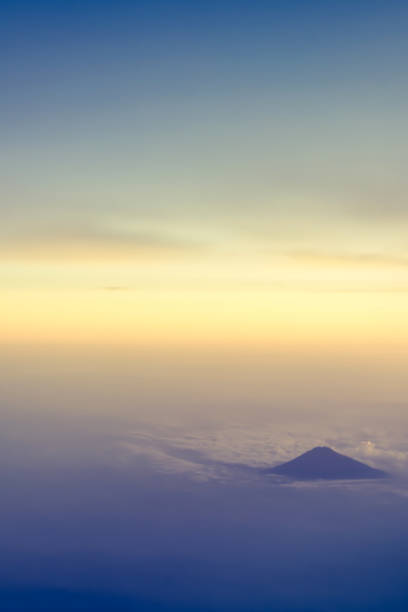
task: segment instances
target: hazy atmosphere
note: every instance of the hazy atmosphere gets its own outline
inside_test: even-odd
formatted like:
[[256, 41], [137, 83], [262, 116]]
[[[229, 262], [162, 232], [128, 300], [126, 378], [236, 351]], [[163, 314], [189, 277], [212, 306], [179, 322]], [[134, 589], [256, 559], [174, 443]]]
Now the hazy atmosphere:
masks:
[[[405, 612], [408, 608], [408, 376], [408, 286], [406, 138], [408, 8], [404, 1], [146, 0], [16, 0], [0, 1], [0, 280], [0, 476], [2, 481], [0, 587], [1, 611], [314, 612]], [[315, 448], [328, 448], [387, 474], [377, 479], [284, 478], [267, 471]]]

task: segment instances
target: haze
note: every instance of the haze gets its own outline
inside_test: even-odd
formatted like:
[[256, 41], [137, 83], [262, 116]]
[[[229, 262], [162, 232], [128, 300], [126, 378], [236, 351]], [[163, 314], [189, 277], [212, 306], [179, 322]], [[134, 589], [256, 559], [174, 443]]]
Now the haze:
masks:
[[[408, 454], [407, 431], [408, 286], [406, 105], [407, 5], [401, 0], [266, 1], [58, 0], [0, 2], [0, 118], [2, 133], [0, 148], [0, 475], [2, 484], [0, 606], [5, 612], [91, 610], [186, 612], [405, 612], [408, 606], [407, 545]], [[316, 446], [327, 446], [392, 475], [386, 482], [277, 483], [257, 470], [284, 462]]]

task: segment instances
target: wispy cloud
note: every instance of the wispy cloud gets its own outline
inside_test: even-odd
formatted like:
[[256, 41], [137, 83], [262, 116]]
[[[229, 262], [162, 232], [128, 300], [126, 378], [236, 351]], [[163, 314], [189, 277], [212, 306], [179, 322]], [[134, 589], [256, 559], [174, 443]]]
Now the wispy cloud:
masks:
[[208, 246], [192, 237], [182, 235], [167, 229], [139, 227], [123, 228], [111, 227], [101, 224], [88, 222], [79, 224], [70, 223], [66, 224], [60, 223], [16, 229], [12, 232], [3, 227], [1, 239], [0, 258], [7, 259], [21, 259], [66, 258], [106, 259], [126, 257], [151, 257], [175, 255], [200, 251]]
[[125, 286], [106, 286], [102, 288], [104, 289], [102, 290], [114, 292], [128, 291], [129, 289], [129, 287]]
[[285, 255], [291, 259], [299, 262], [306, 263], [323, 265], [354, 266], [377, 266], [408, 267], [408, 255], [402, 254], [380, 253], [367, 253], [345, 252], [299, 249], [299, 250], [286, 251]]

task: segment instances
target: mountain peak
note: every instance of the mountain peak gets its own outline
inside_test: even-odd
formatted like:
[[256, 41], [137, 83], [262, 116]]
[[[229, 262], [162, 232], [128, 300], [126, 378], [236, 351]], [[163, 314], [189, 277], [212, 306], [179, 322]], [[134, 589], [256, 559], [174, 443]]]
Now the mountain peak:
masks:
[[335, 451], [329, 447], [323, 446], [317, 446], [290, 461], [266, 470], [266, 473], [272, 473], [300, 480], [313, 480], [318, 479], [337, 480], [360, 479], [374, 479], [388, 477], [387, 473], [372, 467]]

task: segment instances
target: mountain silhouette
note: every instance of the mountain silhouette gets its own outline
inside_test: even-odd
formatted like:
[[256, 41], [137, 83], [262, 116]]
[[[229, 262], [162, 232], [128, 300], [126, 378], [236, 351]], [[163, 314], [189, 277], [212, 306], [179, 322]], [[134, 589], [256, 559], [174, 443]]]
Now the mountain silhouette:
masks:
[[315, 447], [292, 460], [272, 468], [267, 468], [264, 472], [301, 480], [330, 479], [328, 480], [371, 479], [384, 478], [388, 476], [386, 472], [371, 467], [361, 462], [344, 455], [340, 454], [328, 447]]

